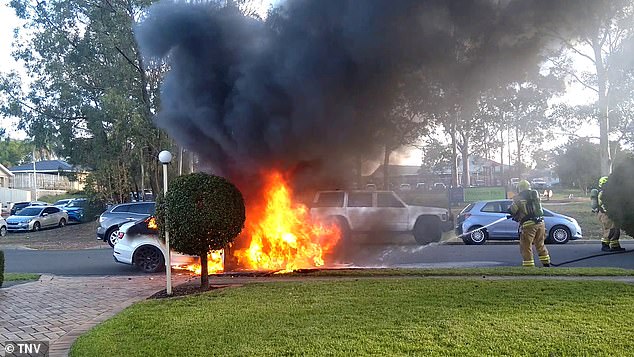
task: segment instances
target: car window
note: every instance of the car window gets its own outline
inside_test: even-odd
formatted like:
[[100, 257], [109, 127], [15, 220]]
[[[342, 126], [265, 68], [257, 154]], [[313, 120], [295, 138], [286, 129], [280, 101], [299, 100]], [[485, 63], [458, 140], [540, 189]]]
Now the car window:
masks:
[[68, 207], [81, 207], [85, 206], [86, 202], [85, 200], [72, 200], [65, 206]]
[[37, 216], [41, 213], [42, 209], [43, 208], [31, 207], [27, 207], [17, 212], [17, 215], [24, 216]]
[[113, 208], [111, 212], [117, 213], [121, 213], [128, 212], [130, 207], [130, 205], [120, 205]]
[[348, 207], [372, 207], [372, 193], [366, 192], [355, 192], [353, 193], [349, 193], [348, 198]]
[[133, 213], [142, 214], [150, 214], [154, 213], [154, 204], [152, 203], [146, 203], [144, 204], [138, 204], [130, 205], [129, 208], [129, 212]]
[[380, 207], [399, 207], [401, 208], [405, 206], [391, 193], [378, 193], [377, 196], [377, 206]]
[[60, 201], [56, 201], [53, 205], [63, 205], [69, 202], [69, 200], [58, 200]]
[[482, 207], [481, 212], [496, 213], [500, 213], [505, 212], [507, 211], [502, 211], [502, 203], [500, 202], [489, 202]]
[[344, 200], [344, 192], [321, 192], [318, 196], [317, 200], [314, 204], [314, 207], [342, 207]]
[[43, 210], [43, 213], [46, 213], [51, 214], [56, 213], [60, 211], [58, 208], [54, 207], [48, 207]]
[[461, 214], [469, 212], [475, 205], [475, 203], [471, 203], [465, 207], [460, 213]]

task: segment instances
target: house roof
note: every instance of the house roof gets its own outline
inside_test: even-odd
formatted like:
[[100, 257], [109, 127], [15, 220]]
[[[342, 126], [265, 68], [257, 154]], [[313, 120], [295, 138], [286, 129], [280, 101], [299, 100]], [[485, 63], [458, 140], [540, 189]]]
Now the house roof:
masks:
[[[64, 161], [60, 160], [46, 160], [42, 161], [35, 162], [35, 172], [50, 172], [69, 171], [73, 171], [74, 167], [68, 163]], [[33, 163], [28, 163], [23, 165], [15, 166], [8, 169], [13, 173], [24, 172], [33, 172]]]
[[[420, 171], [420, 166], [393, 165], [388, 165], [389, 173], [390, 177], [418, 175]], [[382, 163], [370, 176], [377, 178], [383, 178], [383, 169], [384, 165]]]
[[0, 173], [3, 173], [9, 176], [14, 176], [14, 175], [11, 171], [1, 164], [0, 165]]

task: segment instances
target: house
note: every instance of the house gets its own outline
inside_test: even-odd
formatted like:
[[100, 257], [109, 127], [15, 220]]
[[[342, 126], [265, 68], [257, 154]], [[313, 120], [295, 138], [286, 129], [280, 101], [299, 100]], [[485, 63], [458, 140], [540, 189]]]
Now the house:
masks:
[[81, 169], [61, 160], [44, 160], [33, 163], [29, 163], [9, 168], [9, 170], [14, 176], [10, 185], [13, 188], [31, 190], [34, 188], [34, 172], [38, 191], [51, 191], [51, 193], [59, 193], [60, 191], [79, 190], [83, 189], [85, 180], [88, 173], [86, 170]]
[[[401, 184], [410, 184], [412, 188], [417, 186], [415, 185], [422, 180], [420, 180], [421, 174], [421, 166], [395, 165], [388, 165], [388, 169], [389, 181], [392, 186], [397, 187]], [[373, 183], [381, 187], [384, 180], [384, 166], [382, 163], [373, 173], [365, 177], [364, 177], [367, 184]]]
[[14, 176], [14, 175], [11, 171], [1, 164], [0, 165], [0, 187], [3, 188], [9, 188], [11, 183]]

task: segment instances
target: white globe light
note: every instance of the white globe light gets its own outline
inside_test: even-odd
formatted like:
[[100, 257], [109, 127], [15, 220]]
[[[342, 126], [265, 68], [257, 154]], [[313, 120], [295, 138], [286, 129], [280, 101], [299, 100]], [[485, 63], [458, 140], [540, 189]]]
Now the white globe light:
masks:
[[161, 163], [166, 164], [170, 163], [172, 159], [172, 155], [169, 151], [165, 150], [159, 153], [158, 158]]

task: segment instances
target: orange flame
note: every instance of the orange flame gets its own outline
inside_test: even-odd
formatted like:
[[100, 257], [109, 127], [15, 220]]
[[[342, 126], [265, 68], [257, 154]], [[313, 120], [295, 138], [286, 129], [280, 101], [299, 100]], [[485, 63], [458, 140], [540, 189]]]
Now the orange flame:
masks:
[[[224, 271], [223, 256], [223, 250], [217, 250], [215, 251], [211, 251], [208, 255], [207, 262], [208, 260], [208, 273], [211, 274], [219, 273]], [[196, 263], [187, 265], [180, 268], [193, 272], [196, 276], [201, 274], [201, 267], [199, 259]]]
[[325, 255], [330, 253], [341, 237], [336, 226], [325, 226], [311, 220], [308, 208], [304, 205], [292, 202], [292, 192], [284, 178], [279, 172], [272, 172], [266, 175], [263, 203], [249, 206], [247, 212], [247, 220], [244, 234], [251, 239], [249, 247], [244, 249], [235, 251], [234, 254], [240, 266], [248, 269], [292, 271], [296, 269], [324, 266]]

